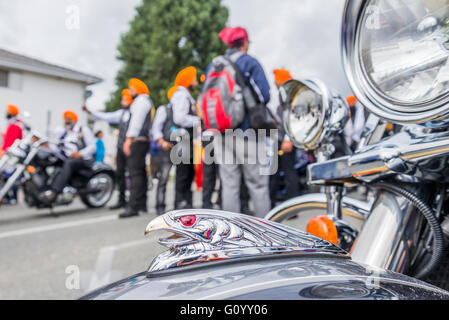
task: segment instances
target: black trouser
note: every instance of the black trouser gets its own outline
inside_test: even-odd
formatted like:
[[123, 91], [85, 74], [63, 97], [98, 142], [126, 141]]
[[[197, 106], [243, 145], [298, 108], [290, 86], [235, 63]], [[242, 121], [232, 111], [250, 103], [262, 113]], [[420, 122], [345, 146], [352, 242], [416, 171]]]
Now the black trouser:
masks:
[[193, 197], [191, 189], [193, 180], [194, 180], [195, 172], [193, 163], [188, 164], [180, 164], [176, 166], [176, 182], [175, 207], [177, 209], [184, 209], [193, 207]]
[[240, 188], [240, 194], [241, 210], [242, 212], [246, 210], [246, 211], [249, 210], [249, 204], [250, 196], [249, 191], [244, 179], [244, 177], [242, 174], [242, 180]]
[[[207, 165], [203, 164], [203, 180], [202, 209], [213, 209], [212, 198], [213, 193], [216, 187], [217, 178], [219, 178], [219, 166], [215, 164]], [[241, 207], [242, 211], [249, 211], [249, 203], [250, 197], [248, 189], [246, 185], [242, 175], [242, 182], [240, 188], [240, 197]], [[220, 208], [222, 208], [221, 197], [221, 182], [220, 184], [220, 189], [218, 192], [218, 204]]]
[[166, 188], [168, 182], [169, 176], [170, 171], [172, 167], [172, 163], [170, 159], [170, 151], [162, 151], [160, 157], [159, 162], [158, 179], [158, 183], [156, 199], [156, 206], [157, 212], [164, 211], [166, 206], [165, 202]]
[[91, 167], [94, 161], [92, 160], [86, 160], [80, 159], [70, 158], [65, 160], [62, 168], [60, 172], [56, 177], [52, 185], [52, 190], [56, 193], [61, 193], [65, 187], [69, 184], [71, 178], [74, 172], [84, 169], [87, 169]]
[[195, 176], [195, 171], [193, 161], [193, 155], [194, 151], [193, 144], [193, 129], [186, 129], [190, 135], [190, 142], [184, 141], [187, 145], [180, 146], [181, 156], [184, 148], [190, 148], [188, 164], [181, 163], [176, 166], [175, 195], [175, 209], [184, 209], [193, 208], [193, 195], [191, 190], [193, 181]]
[[130, 191], [129, 206], [132, 210], [136, 211], [140, 209], [146, 209], [147, 202], [147, 198], [148, 180], [146, 168], [146, 161], [145, 163], [146, 156], [149, 150], [149, 142], [140, 141], [136, 141], [131, 144], [131, 154], [127, 159], [130, 181]]
[[203, 163], [203, 180], [202, 203], [202, 208], [207, 209], [213, 209], [212, 199], [212, 195], [215, 190], [218, 174], [218, 165], [214, 163], [208, 165]]
[[278, 170], [276, 174], [270, 177], [270, 195], [272, 207], [274, 207], [276, 203], [277, 199], [277, 193], [279, 189], [281, 176], [279, 175], [282, 170], [284, 173], [284, 181], [286, 188], [286, 193], [285, 200], [287, 200], [298, 196], [299, 192], [299, 178], [296, 171], [294, 167], [296, 159], [296, 149], [293, 149], [293, 151], [289, 153], [286, 153], [279, 157], [279, 166]]
[[[202, 202], [202, 209], [213, 209], [212, 196], [215, 190], [218, 174], [219, 168], [215, 161], [211, 164], [203, 163], [203, 179]], [[213, 142], [213, 137], [208, 141], [203, 141], [203, 147], [209, 149], [209, 147]], [[214, 156], [214, 152], [215, 151], [211, 150], [209, 155], [213, 158]]]
[[116, 157], [116, 180], [119, 190], [119, 202], [122, 203], [126, 203], [126, 190], [127, 188], [125, 175], [127, 167], [127, 158], [123, 151], [123, 147], [122, 146], [118, 146]]

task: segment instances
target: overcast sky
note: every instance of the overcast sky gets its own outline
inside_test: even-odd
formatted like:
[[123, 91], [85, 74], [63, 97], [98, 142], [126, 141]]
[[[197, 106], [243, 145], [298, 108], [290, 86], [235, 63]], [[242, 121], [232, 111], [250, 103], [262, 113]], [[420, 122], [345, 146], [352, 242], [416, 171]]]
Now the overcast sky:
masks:
[[[16, 0], [12, 1], [0, 0], [0, 47], [53, 63], [69, 67], [104, 78], [104, 83], [91, 87], [95, 95], [87, 102], [90, 107], [102, 109], [110, 94], [115, 89], [114, 82], [115, 75], [121, 64], [115, 59], [121, 34], [127, 31], [135, 12], [135, 8], [142, 0]], [[290, 69], [293, 77], [318, 77], [345, 95], [350, 92], [342, 67], [340, 55], [340, 36], [341, 22], [344, 0], [222, 0], [230, 9], [229, 24], [243, 26], [249, 31], [251, 44], [249, 53], [259, 59], [263, 66], [270, 82], [274, 80], [272, 69], [281, 67]], [[78, 29], [72, 15], [78, 8], [80, 16]], [[272, 89], [273, 99], [277, 102], [277, 93]]]

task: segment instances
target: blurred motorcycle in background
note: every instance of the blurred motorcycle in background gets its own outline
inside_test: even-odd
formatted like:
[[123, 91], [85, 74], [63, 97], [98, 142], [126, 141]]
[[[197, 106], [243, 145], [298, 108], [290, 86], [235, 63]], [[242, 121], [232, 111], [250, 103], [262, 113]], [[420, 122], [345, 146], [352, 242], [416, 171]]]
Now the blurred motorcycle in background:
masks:
[[2, 201], [11, 189], [17, 187], [22, 188], [25, 201], [28, 206], [40, 209], [71, 204], [78, 195], [85, 205], [91, 208], [99, 208], [105, 206], [113, 194], [115, 183], [113, 169], [104, 163], [92, 162], [92, 168], [77, 171], [63, 191], [53, 202], [47, 203], [41, 200], [41, 194], [48, 190], [61, 169], [64, 161], [68, 157], [64, 152], [64, 144], [58, 141], [52, 142], [37, 132], [28, 131], [24, 139], [16, 141], [0, 159], [0, 201]]
[[[284, 111], [284, 124], [290, 137], [297, 147], [314, 151], [318, 162], [307, 167], [307, 180], [310, 184], [322, 186], [324, 193], [305, 195], [288, 201], [273, 209], [265, 218], [287, 224], [296, 223], [295, 227], [301, 228], [337, 244], [349, 252], [353, 260], [360, 263], [401, 273], [430, 282], [445, 289], [449, 289], [449, 256], [445, 248], [449, 235], [449, 129], [449, 0], [406, 0], [400, 1], [373, 0], [368, 1], [352, 0], [346, 2], [342, 34], [343, 61], [348, 80], [360, 103], [372, 113], [367, 122], [363, 138], [355, 152], [335, 159], [330, 159], [334, 149], [333, 139], [341, 134], [347, 120], [348, 108], [343, 99], [317, 80], [291, 80], [280, 89]], [[361, 185], [373, 191], [370, 197], [357, 199], [345, 196], [345, 188]], [[399, 132], [384, 138], [386, 122], [402, 125]]]

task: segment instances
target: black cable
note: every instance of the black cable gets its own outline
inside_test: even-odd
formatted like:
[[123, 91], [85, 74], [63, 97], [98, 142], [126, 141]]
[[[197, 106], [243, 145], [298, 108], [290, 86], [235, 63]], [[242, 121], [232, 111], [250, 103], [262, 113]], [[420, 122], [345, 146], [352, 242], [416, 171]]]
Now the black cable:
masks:
[[430, 275], [431, 272], [440, 264], [444, 254], [444, 236], [440, 225], [431, 208], [414, 194], [404, 189], [386, 182], [373, 183], [373, 187], [377, 187], [402, 196], [412, 203], [425, 218], [429, 224], [430, 228], [433, 233], [433, 249], [431, 258], [427, 264], [415, 277], [419, 279], [423, 279]]

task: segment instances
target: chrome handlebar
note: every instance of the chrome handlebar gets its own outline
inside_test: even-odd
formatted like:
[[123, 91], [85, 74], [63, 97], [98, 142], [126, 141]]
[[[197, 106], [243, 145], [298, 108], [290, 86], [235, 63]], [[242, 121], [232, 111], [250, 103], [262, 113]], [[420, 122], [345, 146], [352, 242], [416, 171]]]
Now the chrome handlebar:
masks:
[[[314, 184], [321, 184], [328, 183], [332, 181], [341, 183], [356, 179], [365, 182], [371, 182], [380, 178], [395, 174], [404, 175], [414, 179], [433, 179], [437, 180], [436, 177], [425, 177], [425, 171], [429, 169], [428, 160], [442, 158], [449, 155], [449, 132], [424, 134], [416, 128], [409, 128], [377, 144], [367, 146], [354, 155], [319, 163], [313, 164], [308, 167], [308, 182]], [[442, 159], [443, 165], [446, 160]], [[444, 175], [444, 171], [440, 173]]]

